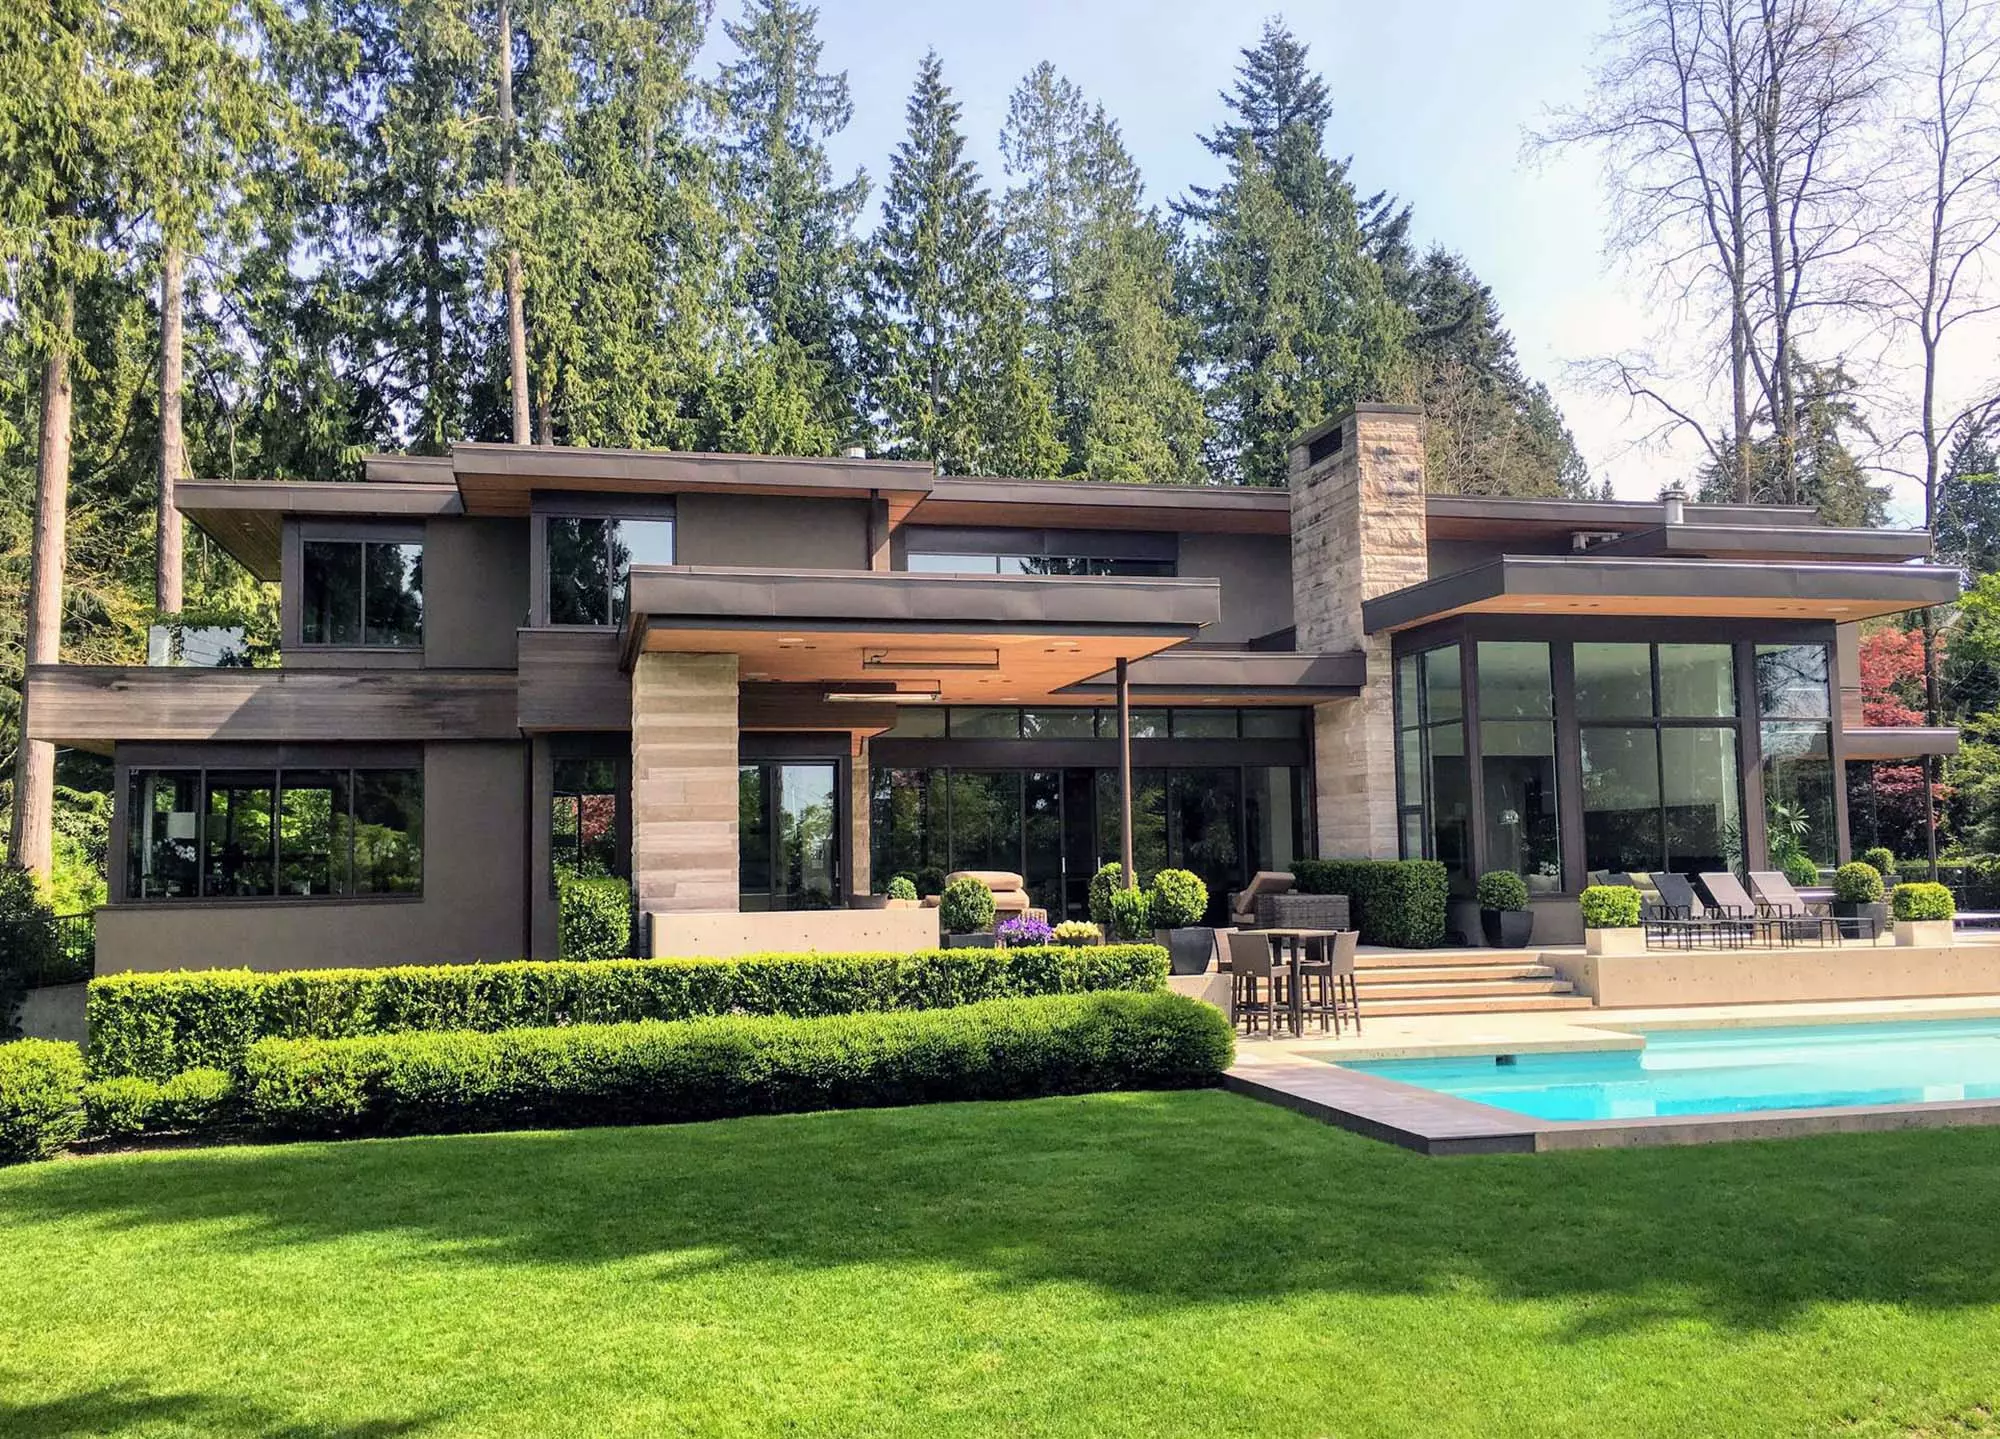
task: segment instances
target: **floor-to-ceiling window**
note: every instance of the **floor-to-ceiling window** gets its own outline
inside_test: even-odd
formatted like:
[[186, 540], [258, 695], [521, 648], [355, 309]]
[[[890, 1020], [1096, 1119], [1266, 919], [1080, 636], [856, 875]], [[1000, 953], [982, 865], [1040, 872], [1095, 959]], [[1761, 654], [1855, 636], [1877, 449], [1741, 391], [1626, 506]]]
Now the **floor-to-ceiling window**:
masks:
[[1396, 706], [1398, 730], [1398, 776], [1403, 849], [1407, 856], [1436, 859], [1445, 864], [1454, 893], [1470, 892], [1472, 879], [1471, 788], [1465, 739], [1464, 700], [1460, 646], [1449, 644], [1403, 657], [1398, 667]]
[[739, 907], [744, 910], [828, 909], [841, 901], [838, 763], [831, 760], [772, 760], [749, 761], [739, 765]]
[[1550, 649], [1546, 642], [1481, 641], [1475, 647], [1485, 850], [1481, 868], [1509, 870], [1525, 877], [1534, 892], [1551, 892], [1560, 888], [1561, 854], [1554, 712]]
[[1815, 644], [1757, 645], [1755, 655], [1762, 769], [1769, 852], [1774, 863], [1782, 864], [1789, 855], [1802, 855], [1819, 865], [1830, 865], [1836, 860], [1838, 843], [1831, 741], [1831, 708], [1827, 646]]

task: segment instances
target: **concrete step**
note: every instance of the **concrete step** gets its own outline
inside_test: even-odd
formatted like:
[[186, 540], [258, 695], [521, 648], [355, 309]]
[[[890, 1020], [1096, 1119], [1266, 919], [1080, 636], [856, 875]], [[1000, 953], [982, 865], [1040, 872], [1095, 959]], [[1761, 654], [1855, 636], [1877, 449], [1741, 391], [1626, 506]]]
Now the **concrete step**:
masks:
[[1502, 994], [1494, 997], [1431, 999], [1410, 999], [1373, 1002], [1364, 1001], [1362, 1011], [1364, 1017], [1407, 1015], [1493, 1013], [1580, 1009], [1592, 1008], [1592, 1002], [1588, 997], [1570, 994], [1528, 995], [1520, 996]]
[[1540, 963], [1543, 957], [1538, 950], [1532, 948], [1517, 950], [1474, 950], [1442, 948], [1433, 950], [1357, 952], [1356, 971], [1447, 966], [1503, 966], [1522, 963]]
[[1362, 1003], [1389, 1003], [1404, 999], [1429, 998], [1496, 998], [1573, 993], [1573, 985], [1568, 981], [1551, 977], [1493, 982], [1473, 981], [1419, 982], [1357, 986]]
[[1450, 981], [1508, 981], [1524, 979], [1547, 979], [1557, 976], [1552, 966], [1537, 963], [1518, 963], [1468, 964], [1446, 964], [1426, 966], [1399, 966], [1366, 970], [1356, 967], [1356, 982], [1364, 990], [1386, 984]]

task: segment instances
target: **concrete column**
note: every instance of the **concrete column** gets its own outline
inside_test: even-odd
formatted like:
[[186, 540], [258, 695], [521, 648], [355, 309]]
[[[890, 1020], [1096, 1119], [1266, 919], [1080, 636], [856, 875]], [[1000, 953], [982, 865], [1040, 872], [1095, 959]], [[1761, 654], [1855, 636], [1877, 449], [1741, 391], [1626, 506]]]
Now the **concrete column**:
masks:
[[1406, 406], [1365, 405], [1304, 432], [1290, 447], [1292, 570], [1297, 648], [1302, 651], [1362, 650], [1367, 658], [1367, 682], [1360, 697], [1317, 705], [1315, 712], [1315, 803], [1319, 854], [1330, 857], [1394, 858], [1398, 855], [1392, 661], [1389, 635], [1368, 636], [1361, 625], [1363, 601], [1428, 579], [1423, 420], [1419, 410]]
[[735, 656], [643, 653], [635, 664], [632, 685], [632, 877], [640, 913], [737, 910], [739, 885], [738, 792], [738, 661]]

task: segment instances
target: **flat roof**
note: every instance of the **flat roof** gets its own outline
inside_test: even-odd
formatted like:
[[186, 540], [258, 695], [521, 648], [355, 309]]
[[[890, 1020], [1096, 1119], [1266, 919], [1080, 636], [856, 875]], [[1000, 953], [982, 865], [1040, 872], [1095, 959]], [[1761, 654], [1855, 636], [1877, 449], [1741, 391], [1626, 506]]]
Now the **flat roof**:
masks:
[[1586, 555], [1506, 556], [1363, 602], [1363, 622], [1367, 632], [1397, 631], [1458, 614], [1479, 613], [1814, 619], [1844, 623], [1955, 601], [1962, 587], [1959, 572], [1951, 567], [1879, 563], [1765, 563], [1735, 560], [1601, 557]]
[[1596, 556], [1749, 558], [1800, 560], [1907, 560], [1928, 558], [1931, 537], [1923, 530], [1841, 528], [1814, 525], [1689, 523], [1652, 527], [1592, 546], [1585, 554]]
[[940, 476], [909, 518], [926, 525], [1018, 526], [1033, 518], [1033, 524], [1083, 528], [1285, 534], [1289, 532], [1290, 493], [1284, 489], [1222, 485], [1108, 484], [1077, 480], [1035, 480]]
[[405, 478], [358, 482], [181, 480], [176, 487], [175, 506], [262, 581], [279, 580], [282, 521], [285, 516], [424, 518], [464, 513], [458, 489], [450, 480], [413, 480]]

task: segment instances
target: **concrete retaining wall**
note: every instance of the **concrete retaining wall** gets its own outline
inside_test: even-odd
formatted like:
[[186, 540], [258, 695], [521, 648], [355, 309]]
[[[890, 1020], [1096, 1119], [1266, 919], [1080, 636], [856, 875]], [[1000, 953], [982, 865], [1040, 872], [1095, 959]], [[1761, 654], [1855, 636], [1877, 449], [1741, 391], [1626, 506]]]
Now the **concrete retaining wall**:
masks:
[[656, 957], [729, 957], [753, 953], [868, 952], [906, 953], [940, 947], [939, 911], [933, 908], [746, 912], [655, 912], [651, 916], [652, 954]]
[[1664, 951], [1632, 956], [1589, 956], [1572, 952], [1544, 953], [1540, 958], [1603, 1008], [1623, 1008], [1938, 997], [2000, 993], [2000, 944], [1959, 944], [1943, 947], [1833, 946], [1784, 950]]

